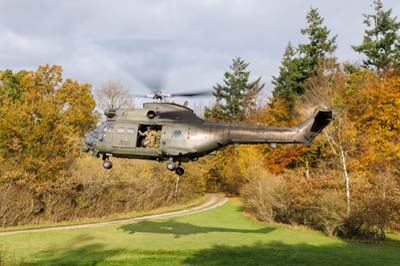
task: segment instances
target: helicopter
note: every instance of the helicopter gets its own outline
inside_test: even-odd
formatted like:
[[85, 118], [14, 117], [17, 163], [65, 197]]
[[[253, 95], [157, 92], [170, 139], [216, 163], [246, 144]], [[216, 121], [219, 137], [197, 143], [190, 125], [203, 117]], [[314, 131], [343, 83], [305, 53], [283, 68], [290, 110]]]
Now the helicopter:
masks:
[[[113, 165], [110, 160], [110, 156], [114, 157], [167, 161], [166, 168], [180, 176], [184, 174], [183, 162], [196, 161], [203, 156], [214, 153], [219, 149], [231, 144], [269, 144], [274, 148], [279, 144], [309, 144], [330, 122], [333, 118], [333, 112], [329, 109], [321, 109], [313, 116], [296, 126], [292, 127], [282, 127], [213, 122], [205, 120], [199, 117], [187, 106], [187, 102], [183, 105], [170, 102], [163, 102], [164, 98], [180, 96], [188, 97], [204, 95], [208, 92], [166, 94], [159, 91], [145, 96], [155, 100], [143, 104], [143, 108], [131, 109], [108, 109], [103, 112], [107, 119], [86, 137], [86, 145], [82, 148], [84, 152], [92, 151], [93, 156], [102, 157], [104, 169], [111, 169]], [[152, 142], [147, 140], [152, 137]]]

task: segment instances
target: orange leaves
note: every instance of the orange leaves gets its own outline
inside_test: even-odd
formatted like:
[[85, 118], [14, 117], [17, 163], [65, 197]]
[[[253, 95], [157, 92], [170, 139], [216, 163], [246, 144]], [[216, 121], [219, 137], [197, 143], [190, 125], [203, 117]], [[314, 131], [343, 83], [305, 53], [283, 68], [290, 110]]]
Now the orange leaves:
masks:
[[[365, 71], [353, 77], [356, 82], [352, 82], [352, 90], [356, 91], [349, 100], [351, 105], [350, 119], [356, 121], [359, 139], [360, 149], [360, 158], [367, 164], [374, 165], [379, 168], [383, 161], [389, 162], [399, 160], [400, 150], [399, 138], [400, 130], [400, 77], [392, 76], [384, 78], [367, 71]], [[365, 77], [362, 82], [358, 82], [363, 75]]]
[[272, 173], [275, 174], [282, 173], [285, 169], [297, 166], [297, 161], [301, 160], [302, 147], [297, 147], [294, 145], [278, 145], [277, 149], [270, 149], [268, 148], [264, 156], [265, 167]]

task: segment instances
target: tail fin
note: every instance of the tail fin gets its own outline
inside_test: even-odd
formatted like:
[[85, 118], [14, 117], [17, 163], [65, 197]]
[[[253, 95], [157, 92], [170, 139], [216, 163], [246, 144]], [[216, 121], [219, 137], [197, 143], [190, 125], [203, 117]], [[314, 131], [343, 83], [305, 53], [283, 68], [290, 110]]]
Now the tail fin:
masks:
[[299, 141], [303, 143], [310, 143], [326, 126], [330, 123], [333, 118], [333, 114], [332, 110], [319, 110], [315, 116], [307, 120], [301, 124], [297, 126], [299, 129], [301, 133], [301, 138]]

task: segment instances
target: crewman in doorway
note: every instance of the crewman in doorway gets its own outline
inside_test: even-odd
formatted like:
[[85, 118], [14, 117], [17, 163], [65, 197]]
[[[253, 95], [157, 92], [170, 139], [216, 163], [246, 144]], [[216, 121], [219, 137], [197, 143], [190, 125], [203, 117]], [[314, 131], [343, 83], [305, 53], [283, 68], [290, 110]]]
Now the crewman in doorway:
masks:
[[159, 148], [160, 144], [161, 134], [161, 130], [156, 130], [154, 131], [155, 139], [155, 148]]
[[156, 130], [152, 130], [150, 126], [147, 126], [146, 131], [144, 132], [139, 131], [140, 136], [144, 136], [144, 139], [143, 146], [147, 148], [158, 148], [159, 144], [160, 133], [157, 132], [160, 132]]

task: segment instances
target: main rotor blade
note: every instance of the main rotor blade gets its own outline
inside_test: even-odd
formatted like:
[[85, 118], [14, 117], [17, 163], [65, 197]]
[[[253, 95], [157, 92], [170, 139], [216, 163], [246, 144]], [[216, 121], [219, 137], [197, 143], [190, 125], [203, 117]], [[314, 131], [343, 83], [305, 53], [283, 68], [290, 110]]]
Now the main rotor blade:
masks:
[[134, 94], [131, 96], [141, 98], [146, 98], [151, 97], [151, 95], [141, 94]]
[[213, 93], [213, 91], [209, 90], [205, 90], [203, 91], [191, 92], [173, 93], [169, 96], [174, 97], [190, 97], [201, 96], [205, 96], [212, 95]]
[[213, 92], [210, 90], [206, 90], [202, 91], [188, 92], [176, 93], [168, 94], [170, 93], [164, 93], [161, 91], [154, 91], [154, 93], [150, 94], [136, 94], [132, 95], [135, 97], [146, 98], [158, 99], [161, 100], [165, 98], [174, 97], [188, 97], [205, 96], [212, 95]]

